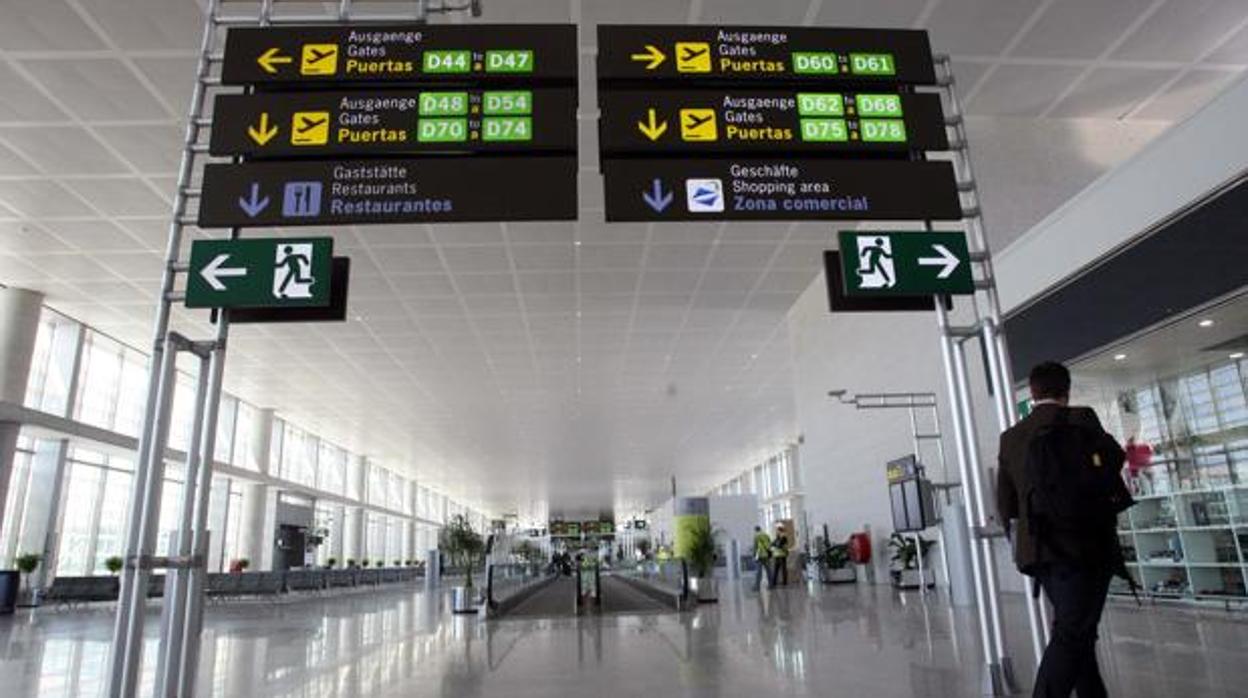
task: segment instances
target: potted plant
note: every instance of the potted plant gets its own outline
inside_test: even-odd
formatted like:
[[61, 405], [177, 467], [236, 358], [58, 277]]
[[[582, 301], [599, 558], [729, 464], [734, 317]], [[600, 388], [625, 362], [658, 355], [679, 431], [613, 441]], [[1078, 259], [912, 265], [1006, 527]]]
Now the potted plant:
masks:
[[111, 556], [106, 559], [104, 564], [109, 573], [116, 577], [124, 567], [124, 559], [119, 556]]
[[472, 574], [474, 568], [478, 563], [485, 546], [483, 538], [472, 527], [467, 518], [462, 515], [455, 515], [439, 533], [439, 547], [455, 567], [463, 568], [465, 575], [465, 582], [463, 586], [454, 588], [452, 610], [456, 613], [476, 613]]
[[354, 569], [357, 564], [356, 560], [352, 558], [346, 559], [346, 567], [349, 569]]
[[[892, 575], [895, 586], [900, 589], [916, 589], [923, 585], [930, 586], [934, 585], [934, 574], [930, 566], [926, 564], [927, 554], [934, 541], [929, 541], [920, 536], [910, 537], [894, 531], [887, 546], [894, 551], [891, 558]], [[921, 554], [924, 562], [922, 580], [919, 575], [919, 558]]]
[[361, 567], [367, 569], [370, 565], [370, 561], [366, 559], [360, 562], [361, 566]]
[[820, 559], [820, 578], [823, 583], [850, 583], [856, 581], [856, 573], [854, 568], [850, 563], [849, 547], [847, 543], [825, 543]]
[[28, 553], [17, 556], [15, 562], [17, 568], [23, 579], [22, 590], [18, 607], [34, 607], [39, 605], [38, 592], [30, 586], [30, 575], [36, 571], [42, 561], [42, 555], [35, 553]]
[[398, 568], [402, 567], [402, 561], [400, 560], [394, 560], [393, 563], [393, 567]]
[[713, 576], [713, 569], [717, 553], [714, 535], [709, 520], [699, 519], [687, 529], [687, 544], [684, 551], [684, 558], [689, 568], [689, 590], [699, 603], [717, 602], [717, 586]]
[[329, 557], [326, 562], [326, 569], [333, 569], [336, 567], [338, 560], [333, 557]]
[[650, 556], [651, 546], [651, 541], [647, 538], [642, 538], [636, 542], [636, 549], [639, 555], [642, 560], [648, 560]]

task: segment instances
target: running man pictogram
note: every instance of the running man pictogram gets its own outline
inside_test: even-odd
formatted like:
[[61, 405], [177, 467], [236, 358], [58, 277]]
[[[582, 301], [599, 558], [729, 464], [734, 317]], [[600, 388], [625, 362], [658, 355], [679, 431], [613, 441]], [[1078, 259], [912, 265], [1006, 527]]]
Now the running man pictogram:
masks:
[[860, 262], [858, 273], [860, 280], [860, 288], [891, 288], [896, 284], [895, 271], [891, 249], [891, 241], [881, 237], [862, 236], [858, 238], [858, 254]]
[[283, 245], [278, 250], [274, 279], [274, 296], [280, 298], [311, 298], [311, 287], [316, 280], [305, 271], [312, 268], [312, 245]]

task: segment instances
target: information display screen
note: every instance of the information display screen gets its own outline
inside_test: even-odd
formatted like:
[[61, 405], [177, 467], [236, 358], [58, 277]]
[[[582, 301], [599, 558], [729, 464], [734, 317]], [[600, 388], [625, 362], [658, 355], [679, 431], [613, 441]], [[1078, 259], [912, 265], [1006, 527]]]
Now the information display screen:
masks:
[[905, 219], [960, 220], [962, 212], [952, 163], [877, 159], [857, 161], [829, 159], [716, 159], [694, 160], [617, 158], [603, 161], [607, 221], [770, 220], [901, 220]]
[[573, 25], [384, 25], [249, 27], [229, 29], [226, 40], [221, 82], [227, 85], [285, 83], [416, 82], [445, 82], [500, 83], [520, 81], [575, 82], [578, 69], [577, 27]]
[[733, 153], [737, 152], [856, 153], [877, 152], [905, 156], [912, 151], [938, 151], [949, 147], [939, 96], [932, 94], [905, 94], [864, 91], [796, 90], [785, 91], [729, 90], [649, 91], [635, 90], [610, 90], [601, 96], [600, 148], [604, 154], [631, 153]]
[[216, 116], [210, 146], [212, 155], [247, 155], [256, 158], [418, 152], [459, 152], [576, 151], [576, 93], [567, 89], [440, 89], [419, 91], [325, 92], [217, 96], [214, 112]]
[[200, 227], [241, 227], [424, 222], [461, 222], [514, 220], [574, 220], [577, 216], [577, 159], [572, 155], [555, 157], [493, 157], [259, 162], [239, 164], [210, 164], [205, 167], [198, 221]]
[[838, 83], [931, 85], [937, 82], [930, 45], [926, 31], [845, 28], [733, 27], [669, 25], [600, 25], [598, 29], [598, 68], [600, 81], [627, 80], [675, 80], [706, 83]]

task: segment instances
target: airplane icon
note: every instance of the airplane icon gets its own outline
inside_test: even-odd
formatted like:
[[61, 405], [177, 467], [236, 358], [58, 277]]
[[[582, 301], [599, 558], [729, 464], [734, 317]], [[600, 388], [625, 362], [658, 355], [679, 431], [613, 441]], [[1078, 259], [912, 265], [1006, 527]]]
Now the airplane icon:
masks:
[[681, 136], [684, 141], [706, 142], [718, 140], [716, 117], [716, 111], [712, 108], [686, 108], [680, 110], [680, 118]]
[[709, 52], [709, 48], [693, 48], [685, 46], [682, 51], [680, 60], [688, 62], [692, 62], [700, 56]]
[[301, 59], [301, 74], [306, 75], [334, 75], [337, 71], [339, 48], [338, 44], [306, 44], [302, 46]]
[[712, 68], [710, 49], [710, 44], [706, 42], [676, 42], [676, 60], [678, 72], [685, 73], [710, 73]]

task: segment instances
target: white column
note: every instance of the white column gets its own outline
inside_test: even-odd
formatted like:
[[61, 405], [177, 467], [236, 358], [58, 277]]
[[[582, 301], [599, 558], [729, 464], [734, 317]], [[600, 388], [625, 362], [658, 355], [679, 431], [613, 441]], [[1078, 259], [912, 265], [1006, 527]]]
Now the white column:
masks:
[[[24, 403], [42, 307], [43, 295], [37, 292], [13, 288], [0, 289], [0, 400], [20, 405]], [[7, 493], [12, 472], [17, 441], [21, 425], [14, 422], [2, 422], [0, 426], [0, 521], [4, 520], [4, 511], [7, 501]]]
[[54, 567], [62, 517], [63, 492], [66, 480], [69, 441], [65, 439], [55, 440], [40, 440], [35, 441], [35, 452], [30, 463], [30, 476], [26, 498], [25, 520], [18, 549], [23, 552], [35, 552], [41, 554], [43, 559], [32, 580], [34, 588], [45, 588], [51, 581], [48, 571]]
[[347, 560], [354, 560], [358, 564], [362, 563], [366, 552], [364, 548], [365, 526], [364, 510], [359, 507], [345, 507], [344, 532], [343, 564], [345, 565]]
[[214, 572], [222, 569], [226, 529], [228, 520], [228, 508], [235, 503], [230, 502], [229, 494], [231, 482], [230, 478], [218, 475], [213, 479], [209, 505], [208, 520], [208, 529], [210, 533], [208, 563], [208, 572]]
[[[268, 485], [251, 483], [243, 486], [242, 501], [239, 521], [241, 530], [240, 545], [240, 556], [249, 560], [253, 570], [271, 569], [276, 495]], [[256, 464], [260, 474], [269, 475], [276, 464], [269, 463], [274, 425], [274, 412], [271, 408], [258, 411], [251, 426], [250, 461]]]
[[344, 546], [346, 508], [342, 506], [336, 506], [333, 511], [332, 524], [330, 534], [330, 551], [328, 556], [336, 559], [339, 567], [345, 567]]

